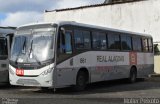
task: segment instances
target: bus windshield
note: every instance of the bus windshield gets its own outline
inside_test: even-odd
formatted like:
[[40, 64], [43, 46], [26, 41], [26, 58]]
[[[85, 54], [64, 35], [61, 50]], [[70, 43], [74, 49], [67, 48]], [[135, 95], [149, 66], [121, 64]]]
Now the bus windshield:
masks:
[[17, 63], [33, 63], [35, 62], [41, 64], [41, 62], [46, 61], [52, 59], [53, 59], [54, 55], [53, 50], [54, 42], [54, 36], [53, 32], [46, 31], [44, 32], [35, 32], [29, 35], [30, 34], [19, 35], [15, 36], [14, 40], [13, 41], [13, 45], [11, 51], [11, 61], [13, 61]]

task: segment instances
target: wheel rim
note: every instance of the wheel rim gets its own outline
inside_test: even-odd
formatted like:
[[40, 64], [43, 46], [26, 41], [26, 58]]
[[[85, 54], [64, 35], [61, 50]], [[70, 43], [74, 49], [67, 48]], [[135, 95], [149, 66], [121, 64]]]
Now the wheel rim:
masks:
[[78, 85], [80, 86], [84, 86], [85, 84], [85, 80], [84, 76], [80, 75], [78, 79]]
[[131, 80], [134, 81], [135, 79], [135, 75], [133, 73]]
[[131, 75], [131, 81], [134, 82], [136, 78], [136, 73], [133, 71]]

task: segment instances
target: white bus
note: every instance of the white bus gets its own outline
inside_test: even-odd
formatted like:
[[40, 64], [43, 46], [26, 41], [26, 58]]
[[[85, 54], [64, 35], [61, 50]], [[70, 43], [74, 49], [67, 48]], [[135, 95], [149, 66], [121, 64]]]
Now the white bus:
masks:
[[9, 71], [8, 73], [9, 68], [9, 64], [10, 50], [11, 45], [14, 31], [15, 31], [15, 28], [13, 27], [0, 27], [0, 85], [4, 85], [9, 84]]
[[150, 35], [142, 34], [103, 27], [88, 25], [80, 23], [67, 21], [69, 22], [43, 23], [33, 24], [22, 26], [18, 28], [13, 41], [11, 52], [10, 64], [9, 69], [10, 82], [12, 85], [29, 86], [38, 86], [42, 88], [60, 88], [69, 86], [73, 86], [77, 90], [83, 90], [86, 86], [86, 84], [101, 81], [111, 80], [115, 79], [128, 78], [131, 82], [135, 82], [137, 78], [143, 78], [148, 77], [149, 74], [153, 73], [154, 68], [153, 55], [153, 49], [152, 38]]

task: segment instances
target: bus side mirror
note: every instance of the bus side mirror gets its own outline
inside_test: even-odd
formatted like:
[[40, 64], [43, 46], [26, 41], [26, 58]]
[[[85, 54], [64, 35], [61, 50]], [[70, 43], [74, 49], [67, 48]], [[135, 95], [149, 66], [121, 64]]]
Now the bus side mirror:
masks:
[[60, 27], [61, 33], [65, 34], [65, 28], [61, 27], [61, 29]]

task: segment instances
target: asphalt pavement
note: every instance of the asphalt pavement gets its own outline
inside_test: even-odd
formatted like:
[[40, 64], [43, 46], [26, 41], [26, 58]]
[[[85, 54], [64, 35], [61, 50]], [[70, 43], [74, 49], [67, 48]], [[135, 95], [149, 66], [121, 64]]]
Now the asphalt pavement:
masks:
[[[139, 80], [135, 83], [131, 84], [129, 82], [128, 84], [126, 80], [118, 80], [95, 83], [88, 85], [85, 91], [77, 92], [73, 91], [72, 88], [69, 88], [57, 89], [55, 93], [52, 89], [46, 90], [41, 90], [40, 88], [34, 87], [29, 87], [9, 86], [1, 86], [0, 89], [0, 103], [5, 104], [118, 104], [127, 104], [134, 103], [132, 100], [133, 98], [133, 101], [137, 99], [137, 100], [139, 104], [141, 99], [153, 100], [160, 101], [160, 81], [152, 79], [149, 79], [145, 80]], [[130, 101], [131, 98], [131, 103], [126, 101]], [[144, 104], [147, 102], [143, 103], [145, 102], [141, 103]]]

